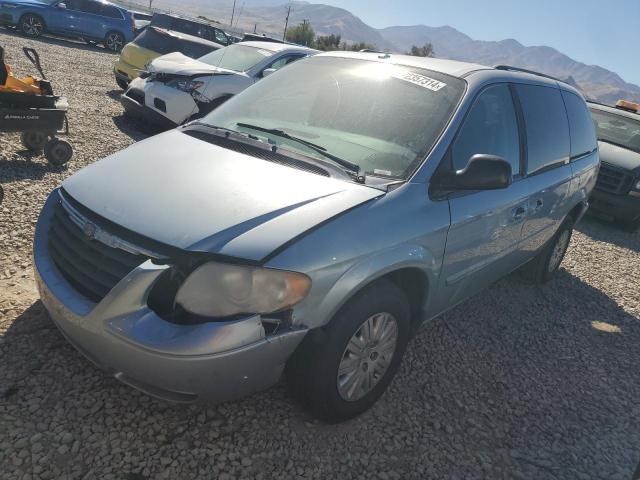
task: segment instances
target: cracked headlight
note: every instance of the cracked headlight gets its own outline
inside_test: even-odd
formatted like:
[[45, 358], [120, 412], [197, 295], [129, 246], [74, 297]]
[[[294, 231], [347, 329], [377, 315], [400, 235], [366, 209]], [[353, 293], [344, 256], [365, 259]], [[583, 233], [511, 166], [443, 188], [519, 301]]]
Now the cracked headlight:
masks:
[[204, 85], [203, 81], [192, 80], [186, 79], [178, 79], [167, 83], [167, 86], [180, 90], [187, 93], [191, 93]]
[[179, 289], [176, 296], [176, 303], [189, 312], [197, 315], [209, 317], [226, 317], [241, 314], [265, 314], [279, 311], [297, 304], [308, 294], [311, 284], [310, 278], [301, 273], [250, 266], [210, 262], [202, 265], [192, 272]]

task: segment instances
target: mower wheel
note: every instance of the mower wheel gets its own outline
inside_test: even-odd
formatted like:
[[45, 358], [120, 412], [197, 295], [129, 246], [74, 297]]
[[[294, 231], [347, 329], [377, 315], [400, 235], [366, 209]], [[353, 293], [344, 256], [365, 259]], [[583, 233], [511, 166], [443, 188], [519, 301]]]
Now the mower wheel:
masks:
[[26, 131], [21, 134], [21, 140], [24, 147], [34, 153], [41, 152], [48, 140], [48, 136], [44, 133], [39, 131]]
[[55, 138], [46, 143], [44, 150], [45, 156], [49, 163], [55, 166], [61, 166], [67, 163], [72, 158], [73, 152], [73, 148], [68, 142]]

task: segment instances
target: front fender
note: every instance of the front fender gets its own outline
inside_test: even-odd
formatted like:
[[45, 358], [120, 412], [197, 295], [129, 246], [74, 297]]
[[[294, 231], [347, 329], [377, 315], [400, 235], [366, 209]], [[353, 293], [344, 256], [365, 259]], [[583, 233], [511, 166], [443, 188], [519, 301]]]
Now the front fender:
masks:
[[[296, 312], [296, 317], [304, 319], [303, 323], [310, 328], [315, 328], [328, 324], [343, 305], [347, 302], [358, 292], [376, 280], [390, 273], [407, 268], [415, 268], [422, 272], [426, 279], [427, 287], [433, 284], [441, 265], [441, 260], [424, 246], [415, 244], [402, 244], [362, 258], [345, 271], [333, 284], [318, 303], [313, 305], [307, 305]], [[427, 288], [422, 309], [428, 305], [430, 300], [430, 289]]]

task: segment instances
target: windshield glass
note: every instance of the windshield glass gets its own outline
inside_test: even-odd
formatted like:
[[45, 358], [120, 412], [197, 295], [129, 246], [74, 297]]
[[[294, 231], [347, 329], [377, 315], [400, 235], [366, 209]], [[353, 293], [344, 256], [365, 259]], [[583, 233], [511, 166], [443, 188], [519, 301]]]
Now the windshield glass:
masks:
[[594, 110], [591, 110], [592, 116], [596, 124], [598, 138], [599, 140], [618, 145], [624, 148], [640, 152], [640, 119], [637, 121], [621, 115]]
[[258, 63], [274, 54], [273, 51], [242, 45], [235, 44], [218, 50], [199, 58], [199, 60], [210, 65], [230, 70], [242, 72], [247, 71]]
[[431, 71], [364, 60], [332, 57], [313, 57], [295, 63], [275, 75], [268, 77], [227, 102], [204, 118], [204, 122], [217, 126], [248, 132], [260, 137], [267, 137], [269, 142], [319, 158], [323, 156], [299, 142], [237, 125], [242, 123], [266, 128], [283, 130], [289, 134], [321, 147], [333, 155], [359, 166], [362, 173], [400, 179], [407, 178], [431, 148], [453, 113], [465, 89], [465, 83], [457, 78]]

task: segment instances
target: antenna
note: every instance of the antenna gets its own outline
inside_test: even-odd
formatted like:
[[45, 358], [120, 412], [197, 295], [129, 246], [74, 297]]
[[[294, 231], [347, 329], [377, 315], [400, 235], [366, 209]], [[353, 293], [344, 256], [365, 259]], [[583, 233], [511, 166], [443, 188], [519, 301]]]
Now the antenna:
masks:
[[287, 15], [286, 15], [284, 31], [283, 36], [283, 41], [286, 41], [286, 36], [290, 14], [292, 6], [292, 3], [290, 3], [287, 9]]
[[236, 22], [235, 25], [237, 29], [238, 25], [241, 16], [243, 12], [244, 7], [246, 2], [243, 2], [240, 9], [239, 13], [236, 18]]

